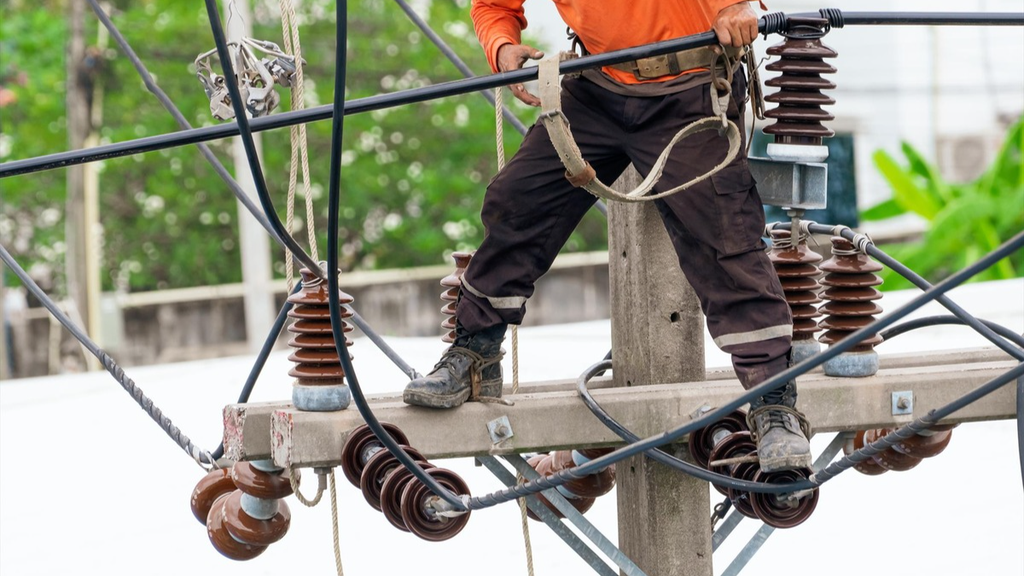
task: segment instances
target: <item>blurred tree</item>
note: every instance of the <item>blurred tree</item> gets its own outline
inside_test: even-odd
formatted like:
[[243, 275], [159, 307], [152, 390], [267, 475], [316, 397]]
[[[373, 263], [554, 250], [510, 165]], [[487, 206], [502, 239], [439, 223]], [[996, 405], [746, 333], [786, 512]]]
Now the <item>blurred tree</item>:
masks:
[[[341, 234], [343, 270], [401, 267], [443, 263], [450, 251], [475, 248], [484, 237], [478, 214], [485, 185], [496, 170], [493, 109], [478, 95], [466, 95], [347, 117], [343, 152]], [[136, 291], [241, 281], [234, 197], [192, 146], [103, 161], [100, 184], [104, 288]], [[67, 24], [52, 16], [64, 2], [14, 2], [0, 3], [0, 85], [15, 98], [0, 115], [0, 162], [64, 151], [63, 50]], [[195, 56], [214, 47], [204, 6], [194, 3], [116, 0], [107, 7], [113, 20], [162, 87], [195, 127], [216, 123], [192, 65]], [[460, 79], [459, 73], [389, 0], [355, 0], [349, 3], [348, 99]], [[63, 226], [64, 172], [55, 170], [0, 180], [0, 240], [24, 266], [43, 263], [58, 273], [63, 267]], [[104, 123], [100, 132], [105, 144], [176, 131], [175, 122], [143, 85], [128, 60], [113, 46], [103, 51]], [[314, 0], [296, 3], [305, 61], [307, 107], [328, 103], [333, 99], [334, 2]], [[469, 0], [434, 0], [423, 15], [478, 74], [489, 71], [469, 21]], [[331, 122], [309, 124], [309, 150], [321, 248], [324, 253]], [[288, 129], [264, 133], [264, 171], [278, 211], [284, 215], [289, 159]], [[257, 0], [254, 9], [254, 37], [282, 44], [277, 0]], [[591, 216], [570, 240], [568, 251], [606, 247], [604, 220]], [[228, 141], [208, 143], [230, 169]], [[510, 156], [519, 144], [520, 136], [507, 128], [505, 148]], [[86, 21], [90, 42], [95, 42], [100, 23]], [[535, 112], [513, 104], [524, 120]], [[296, 213], [296, 230], [304, 228], [301, 208]], [[283, 257], [276, 255], [275, 270], [283, 275]], [[288, 94], [281, 92], [281, 111], [287, 110]]]

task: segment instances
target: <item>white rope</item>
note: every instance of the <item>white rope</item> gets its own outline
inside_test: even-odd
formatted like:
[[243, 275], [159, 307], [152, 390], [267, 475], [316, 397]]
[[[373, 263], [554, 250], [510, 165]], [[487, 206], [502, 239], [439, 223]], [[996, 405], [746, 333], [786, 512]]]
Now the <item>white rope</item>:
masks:
[[[302, 124], [290, 126], [291, 153], [286, 218], [286, 230], [291, 234], [294, 218], [294, 203], [300, 159], [305, 203], [307, 237], [313, 261], [319, 261], [315, 229], [315, 214], [311, 189], [306, 126]], [[303, 64], [298, 23], [291, 0], [280, 0], [280, 5], [284, 50], [295, 58], [295, 72], [291, 80], [291, 110], [304, 110], [304, 87]], [[293, 287], [294, 261], [291, 252], [286, 250], [285, 260], [288, 291], [291, 292]]]
[[308, 507], [315, 507], [321, 501], [326, 485], [326, 480], [323, 474], [318, 475], [318, 485], [316, 495], [311, 499], [307, 499], [300, 491], [300, 482], [298, 470], [292, 469], [289, 474], [289, 480], [293, 492], [299, 502]]
[[338, 511], [335, 482], [335, 476], [334, 469], [331, 469], [328, 476], [331, 501], [332, 515], [332, 523], [334, 552], [337, 574], [337, 576], [344, 576], [340, 552], [339, 524], [338, 519]]
[[[495, 91], [495, 117], [496, 139], [497, 163], [499, 172], [505, 168], [505, 154], [503, 140], [503, 90], [500, 86]], [[525, 498], [518, 498], [527, 564], [527, 572], [529, 576], [534, 576], [533, 556], [528, 523], [527, 506]], [[518, 325], [512, 325], [511, 330], [512, 362], [512, 395], [517, 394], [519, 386]], [[521, 474], [517, 474], [517, 482], [522, 483], [524, 479]]]

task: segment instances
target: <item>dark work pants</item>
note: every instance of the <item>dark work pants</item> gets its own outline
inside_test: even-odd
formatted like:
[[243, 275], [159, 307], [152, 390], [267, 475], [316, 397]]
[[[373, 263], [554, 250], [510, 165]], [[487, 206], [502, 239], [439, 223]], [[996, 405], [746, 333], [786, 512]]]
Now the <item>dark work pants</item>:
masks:
[[[785, 369], [791, 341], [792, 319], [777, 277], [764, 250], [761, 237], [765, 223], [762, 205], [742, 151], [735, 161], [708, 180], [655, 202], [677, 254], [682, 270], [699, 297], [711, 336], [722, 350], [732, 355], [734, 369], [746, 389]], [[579, 221], [596, 200], [589, 192], [571, 185], [543, 126], [533, 125], [516, 155], [488, 186], [481, 216], [487, 233], [463, 277], [462, 297], [456, 315], [470, 334], [501, 323], [521, 323], [536, 280], [545, 273]], [[612, 93], [584, 79], [564, 79], [561, 103], [583, 157], [591, 163], [601, 181], [611, 184], [631, 162], [645, 176], [671, 138], [688, 123], [713, 114], [707, 84], [663, 97], [629, 97]], [[711, 130], [684, 139], [674, 149], [656, 191], [668, 189], [707, 171], [725, 156], [728, 140]], [[736, 74], [728, 115], [742, 130], [742, 117], [736, 103], [746, 91], [743, 74]]]

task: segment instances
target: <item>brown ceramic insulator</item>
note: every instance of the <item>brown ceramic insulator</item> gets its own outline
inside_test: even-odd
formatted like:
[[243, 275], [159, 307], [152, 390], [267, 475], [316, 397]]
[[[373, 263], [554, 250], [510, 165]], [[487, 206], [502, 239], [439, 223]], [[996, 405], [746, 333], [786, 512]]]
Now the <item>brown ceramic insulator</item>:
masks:
[[[746, 456], [756, 453], [757, 449], [756, 445], [748, 431], [744, 430], [730, 434], [716, 444], [709, 454], [709, 460], [708, 469], [714, 472], [730, 476], [734, 478], [748, 480], [759, 470], [759, 466], [755, 463], [748, 464], [744, 463], [713, 466], [713, 462]], [[713, 483], [716, 490], [729, 497], [738, 511], [751, 518], [756, 517], [750, 504], [750, 495], [746, 492], [726, 488]]]
[[[552, 455], [548, 454], [534, 455], [528, 460], [528, 464], [532, 467], [542, 476], [546, 476], [552, 473], [554, 461]], [[579, 498], [568, 498], [566, 499], [576, 510], [582, 514], [588, 511], [597, 499], [592, 497], [581, 497]], [[534, 495], [539, 502], [547, 508], [558, 518], [566, 517], [540, 493]], [[530, 510], [528, 510], [528, 515], [531, 519], [539, 521], [541, 519]]]
[[[427, 504], [430, 498], [437, 498], [429, 488], [421, 482], [413, 481], [406, 485], [401, 498], [401, 516], [409, 531], [424, 540], [435, 542], [444, 541], [452, 538], [462, 531], [468, 522], [471, 511], [451, 518], [429, 514]], [[442, 486], [456, 495], [469, 495], [468, 486], [462, 478], [450, 470], [439, 468], [435, 468], [425, 471]]]
[[472, 257], [472, 253], [460, 252], [455, 252], [451, 255], [457, 266], [452, 273], [441, 280], [440, 285], [446, 288], [439, 298], [446, 303], [441, 309], [441, 313], [447, 317], [440, 326], [446, 331], [441, 340], [446, 343], [453, 343], [456, 337], [455, 333], [456, 321], [455, 323], [456, 305], [462, 284], [462, 277]]
[[[748, 492], [733, 488], [728, 488], [726, 494], [730, 499], [737, 511], [746, 516], [752, 518], [758, 518], [757, 514], [753, 507], [753, 493]], [[734, 479], [748, 481], [752, 481], [760, 471], [759, 463], [749, 462], [732, 465], [730, 474]]]
[[[362, 472], [368, 460], [373, 456], [376, 451], [385, 450], [383, 446], [368, 425], [363, 424], [353, 430], [346, 439], [341, 455], [341, 467], [346, 477], [353, 486], [359, 488]], [[408, 437], [395, 425], [387, 422], [379, 423], [399, 445], [408, 444]]]
[[[402, 516], [402, 510], [401, 506], [402, 496], [407, 485], [412, 482], [419, 482], [409, 469], [403, 467], [396, 470], [386, 478], [381, 487], [380, 496], [381, 510], [388, 521], [395, 527], [405, 532], [410, 532]], [[435, 468], [432, 464], [424, 463], [420, 468], [427, 470]]]
[[[912, 469], [922, 462], [922, 458], [906, 455], [889, 448], [872, 457], [875, 463], [888, 470], [897, 471], [906, 471]], [[887, 428], [865, 430], [864, 439], [865, 444], [870, 444], [893, 432], [893, 429]]]
[[773, 245], [768, 254], [780, 280], [786, 300], [791, 309], [793, 320], [793, 340], [811, 340], [819, 329], [815, 319], [821, 315], [815, 305], [822, 301], [818, 294], [821, 288], [816, 279], [820, 274], [817, 264], [824, 259], [802, 242], [794, 246], [790, 242], [791, 235], [789, 230], [771, 230]]
[[[889, 470], [876, 463], [873, 457], [853, 465], [856, 470], [866, 475], [881, 475]], [[857, 431], [844, 446], [844, 454], [848, 456], [861, 449], [865, 446], [864, 437], [865, 431]]]
[[237, 488], [231, 477], [231, 470], [227, 468], [213, 469], [196, 484], [191, 496], [191, 510], [198, 521], [205, 525], [214, 502], [221, 496], [231, 493]]
[[278, 502], [278, 511], [276, 515], [268, 520], [262, 520], [251, 517], [241, 508], [241, 500], [243, 493], [239, 490], [227, 496], [223, 506], [223, 522], [228, 533], [240, 542], [256, 546], [267, 546], [282, 539], [286, 534], [290, 524], [290, 511], [285, 501]]
[[[327, 283], [318, 279], [309, 269], [302, 269], [302, 290], [288, 297], [288, 301], [296, 306], [287, 315], [296, 320], [288, 327], [288, 331], [295, 335], [289, 342], [289, 346], [297, 349], [288, 358], [296, 364], [288, 373], [303, 385], [320, 385], [341, 384], [345, 375], [336, 348], [331, 325]], [[338, 300], [341, 304], [350, 304], [353, 300], [352, 296], [339, 291]], [[353, 313], [343, 306], [341, 314], [343, 319], [351, 317]], [[349, 323], [343, 321], [343, 332], [347, 333], [355, 330]], [[351, 347], [352, 341], [347, 339], [347, 345]]]
[[[875, 273], [882, 270], [882, 266], [865, 255], [855, 251], [852, 243], [843, 237], [832, 237], [833, 257], [821, 264], [820, 269], [827, 275], [819, 282], [828, 288], [821, 295], [827, 302], [818, 309], [826, 316], [818, 325], [826, 331], [818, 340], [831, 346], [851, 333], [871, 323], [876, 315], [882, 313], [882, 309], [875, 301], [883, 296], [875, 287], [883, 282]], [[876, 333], [851, 349], [851, 353], [870, 351], [884, 339]]]
[[289, 477], [281, 473], [265, 472], [254, 467], [248, 462], [238, 462], [232, 467], [231, 476], [232, 480], [239, 490], [254, 497], [268, 500], [285, 498], [293, 493]]
[[945, 450], [951, 440], [952, 430], [956, 425], [939, 425], [894, 444], [892, 449], [900, 453], [919, 458], [927, 458], [936, 456]]
[[[789, 528], [797, 526], [808, 519], [816, 507], [819, 496], [819, 490], [815, 489], [809, 494], [799, 499], [795, 503], [778, 499], [778, 495], [765, 493], [753, 493], [751, 498], [754, 511], [764, 523], [775, 528]], [[809, 478], [812, 470], [806, 469], [796, 469], [767, 473], [759, 470], [753, 477], [753, 481], [780, 484], [796, 482]]]
[[710, 462], [709, 457], [716, 444], [716, 437], [720, 440], [732, 433], [742, 431], [747, 431], [746, 415], [743, 411], [737, 410], [717, 421], [695, 431], [689, 435], [688, 446], [691, 456], [700, 467], [707, 468]]
[[[381, 510], [381, 490], [384, 482], [393, 472], [404, 467], [395, 456], [385, 449], [373, 455], [366, 463], [361, 476], [360, 487], [367, 502], [376, 510]], [[399, 447], [420, 464], [425, 464], [427, 461], [419, 451], [407, 445], [403, 445]]]
[[208, 535], [211, 542], [216, 550], [229, 559], [240, 561], [250, 560], [260, 555], [268, 547], [241, 543], [231, 536], [227, 530], [225, 524], [224, 504], [230, 494], [224, 494], [217, 498], [214, 502], [206, 522]]
[[[568, 481], [564, 485], [565, 489], [574, 494], [582, 497], [597, 498], [610, 492], [615, 485], [615, 477], [614, 466], [609, 466], [596, 473], [587, 475], [581, 478]], [[571, 468], [575, 466], [571, 451], [560, 451], [556, 453], [556, 468], [560, 469]]]
[[[837, 57], [837, 52], [822, 43], [819, 37], [789, 37], [781, 43], [768, 48], [767, 55], [780, 56], [778, 60], [766, 66], [766, 71], [781, 72], [781, 75], [767, 80], [765, 86], [780, 90], [764, 97], [766, 102], [778, 104], [776, 108], [766, 111], [764, 116], [777, 120], [774, 124], [767, 126], [763, 131], [774, 136], [776, 143], [821, 145], [823, 138], [833, 136], [834, 132], [824, 126], [823, 122], [832, 120], [834, 116], [821, 108], [835, 103], [834, 99], [823, 94], [822, 90], [835, 89], [835, 84], [823, 78], [822, 74], [834, 74], [837, 70], [823, 60]], [[790, 26], [800, 26], [809, 30], [820, 29], [822, 37], [828, 21], [821, 18], [796, 18], [790, 17]]]

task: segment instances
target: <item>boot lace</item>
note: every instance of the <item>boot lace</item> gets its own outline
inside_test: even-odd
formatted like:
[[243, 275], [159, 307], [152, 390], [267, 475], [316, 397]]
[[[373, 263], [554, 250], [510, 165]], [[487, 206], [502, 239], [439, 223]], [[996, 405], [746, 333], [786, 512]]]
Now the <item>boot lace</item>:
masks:
[[811, 427], [804, 414], [798, 410], [784, 405], [764, 405], [750, 411], [747, 415], [747, 424], [753, 439], [757, 441], [762, 427], [758, 425], [758, 419], [762, 421], [764, 433], [773, 428], [787, 428], [788, 421], [792, 418], [796, 422], [806, 438], [811, 438]]

